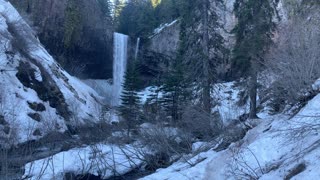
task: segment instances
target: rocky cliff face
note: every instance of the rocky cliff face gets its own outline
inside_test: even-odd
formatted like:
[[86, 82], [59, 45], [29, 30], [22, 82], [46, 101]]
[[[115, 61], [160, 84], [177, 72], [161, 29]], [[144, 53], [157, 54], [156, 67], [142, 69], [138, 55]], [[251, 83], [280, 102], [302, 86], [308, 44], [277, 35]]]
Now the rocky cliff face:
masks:
[[[148, 47], [148, 49], [154, 52], [166, 55], [171, 57], [175, 55], [177, 51], [179, 46], [180, 24], [178, 20], [175, 21], [168, 24], [161, 25], [158, 29], [155, 30], [155, 34], [150, 37], [150, 44]], [[235, 0], [224, 0], [222, 4], [218, 5], [212, 3], [212, 8], [216, 10], [216, 11], [219, 16], [219, 20], [222, 27], [220, 31], [226, 41], [226, 46], [231, 48], [235, 42], [231, 31], [234, 27], [236, 25], [237, 21], [233, 12], [233, 5]]]
[[155, 30], [155, 34], [151, 37], [149, 38], [151, 39], [149, 48], [150, 50], [164, 55], [174, 57], [178, 49], [179, 45], [180, 25], [179, 21], [177, 20], [176, 20], [168, 24], [165, 24], [161, 26], [157, 29]]
[[101, 108], [100, 99], [96, 92], [76, 78], [70, 75], [65, 71], [61, 67], [44, 48], [40, 43], [33, 31], [9, 2], [0, 0], [0, 105], [0, 148], [6, 145], [12, 145], [41, 138], [52, 132], [64, 132], [72, 127], [99, 121], [99, 112]]
[[36, 32], [40, 40], [61, 65], [70, 73], [81, 77], [100, 78], [108, 78], [112, 77], [112, 39], [113, 27], [111, 19], [105, 15], [105, 9], [102, 8], [100, 1], [92, 0], [27, 0], [23, 1], [19, 0], [9, 0], [18, 10], [33, 28]]

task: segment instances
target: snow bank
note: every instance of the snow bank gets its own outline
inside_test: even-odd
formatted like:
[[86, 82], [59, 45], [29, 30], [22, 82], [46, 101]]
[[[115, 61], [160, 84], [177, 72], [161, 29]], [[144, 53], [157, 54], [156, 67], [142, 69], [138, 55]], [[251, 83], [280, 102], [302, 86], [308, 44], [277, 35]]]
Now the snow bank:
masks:
[[79, 148], [74, 149], [64, 152], [59, 153], [53, 156], [27, 164], [25, 167], [25, 173], [24, 177], [28, 177], [29, 180], [34, 180], [38, 179], [47, 180], [55, 179], [59, 180], [63, 178], [64, 173], [72, 172], [76, 175], [83, 175], [89, 173], [97, 176], [101, 175], [101, 178], [108, 178], [114, 175], [122, 175], [140, 166], [142, 162], [141, 159], [135, 151], [135, 149], [130, 146], [125, 146], [121, 147], [112, 145], [103, 144], [100, 144]]

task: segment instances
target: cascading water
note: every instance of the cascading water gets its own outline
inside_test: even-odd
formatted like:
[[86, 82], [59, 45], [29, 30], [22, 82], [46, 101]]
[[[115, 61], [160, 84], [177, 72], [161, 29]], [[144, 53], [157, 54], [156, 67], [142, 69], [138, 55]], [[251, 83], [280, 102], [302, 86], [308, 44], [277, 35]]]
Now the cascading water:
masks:
[[122, 103], [120, 97], [123, 89], [122, 87], [124, 80], [124, 76], [126, 71], [127, 61], [127, 52], [128, 40], [128, 36], [123, 34], [118, 33], [114, 33], [114, 50], [113, 71], [113, 88], [112, 103], [111, 101], [112, 106], [118, 106]]
[[137, 60], [139, 50], [140, 42], [140, 38], [137, 38], [137, 40], [135, 52], [135, 60]]

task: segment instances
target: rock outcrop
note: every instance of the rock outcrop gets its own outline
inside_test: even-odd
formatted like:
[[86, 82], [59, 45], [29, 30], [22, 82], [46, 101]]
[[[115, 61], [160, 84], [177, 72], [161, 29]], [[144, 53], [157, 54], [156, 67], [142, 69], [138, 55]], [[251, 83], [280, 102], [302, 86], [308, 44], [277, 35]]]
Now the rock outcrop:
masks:
[[155, 30], [155, 34], [151, 37], [150, 38], [150, 43], [149, 50], [168, 56], [174, 57], [176, 54], [179, 47], [180, 26], [180, 24], [179, 19], [174, 21], [168, 24], [165, 24], [161, 26], [157, 29]]
[[4, 0], [0, 0], [0, 105], [0, 148], [6, 146], [10, 146], [28, 141], [39, 139], [52, 132], [64, 132], [78, 126], [99, 121], [99, 112], [101, 108], [100, 99], [96, 92], [76, 78], [68, 74], [52, 57], [40, 43], [36, 35], [11, 4]]

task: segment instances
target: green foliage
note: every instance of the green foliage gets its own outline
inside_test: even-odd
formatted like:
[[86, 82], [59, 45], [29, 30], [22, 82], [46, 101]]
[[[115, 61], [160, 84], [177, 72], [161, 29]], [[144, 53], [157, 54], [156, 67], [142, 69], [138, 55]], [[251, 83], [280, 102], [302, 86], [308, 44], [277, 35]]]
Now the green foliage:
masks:
[[191, 95], [189, 82], [186, 81], [185, 74], [185, 70], [184, 66], [181, 61], [180, 62], [178, 58], [174, 63], [173, 67], [170, 71], [165, 78], [164, 84], [161, 88], [161, 92], [163, 92], [163, 96], [160, 100], [160, 104], [164, 109], [171, 117], [174, 122], [181, 120], [183, 111], [183, 109], [190, 100]]
[[116, 0], [114, 1], [113, 18], [115, 26], [116, 27], [120, 26], [119, 25], [119, 19], [123, 9], [125, 5], [125, 2], [122, 0]]
[[153, 30], [156, 26], [156, 20], [154, 14], [154, 9], [152, 5], [151, 1], [139, 0], [129, 0], [124, 6], [118, 19], [119, 23], [119, 25], [117, 29], [117, 31], [121, 33], [126, 34], [132, 37], [147, 37]]
[[121, 106], [119, 107], [119, 111], [121, 116], [125, 121], [127, 125], [128, 133], [133, 129], [138, 122], [139, 121], [140, 107], [141, 102], [140, 96], [139, 96], [137, 91], [139, 84], [138, 72], [135, 65], [132, 65], [128, 67], [128, 68], [125, 75], [125, 81], [123, 85], [123, 91], [121, 97]]
[[176, 19], [179, 18], [180, 14], [180, 12], [179, 5], [181, 0], [161, 0], [161, 3], [157, 5], [155, 9], [154, 10], [155, 17], [157, 21], [157, 23], [156, 21], [157, 26], [163, 23], [166, 23], [171, 22]]
[[112, 8], [110, 0], [98, 0], [98, 2], [103, 13], [105, 17], [111, 17], [111, 6]]
[[[124, 33], [129, 35], [133, 37], [146, 37], [151, 34], [153, 30], [161, 24], [170, 22], [180, 17], [180, 7], [179, 9], [180, 4], [184, 0], [128, 0], [124, 5], [118, 0], [115, 3], [115, 20], [118, 24], [118, 32]], [[118, 5], [121, 8], [117, 10]]]
[[187, 66], [188, 74], [188, 78], [190, 82], [198, 82], [197, 86], [202, 93], [201, 94], [200, 100], [207, 112], [211, 111], [211, 100], [210, 93], [212, 90], [213, 84], [216, 80], [217, 76], [217, 67], [219, 63], [221, 63], [227, 51], [224, 45], [224, 39], [219, 32], [220, 26], [218, 16], [215, 11], [211, 9], [209, 1], [200, 1], [186, 0], [180, 2], [181, 24], [180, 41], [179, 56]]
[[154, 8], [158, 6], [161, 2], [161, 0], [151, 0], [152, 5]]
[[75, 0], [68, 0], [67, 3], [67, 7], [65, 11], [66, 17], [65, 16], [64, 31], [64, 36], [63, 40], [65, 48], [70, 48], [70, 47], [72, 43], [76, 38], [78, 34], [79, 30], [81, 27], [81, 19], [80, 10], [78, 6], [77, 5], [77, 1]]
[[276, 10], [272, 4], [269, 0], [262, 1], [250, 0], [236, 0], [234, 7], [235, 14], [238, 19], [238, 23], [232, 32], [236, 35], [236, 44], [233, 53], [233, 71], [237, 74], [244, 75], [249, 74], [253, 67], [258, 68], [256, 66], [260, 65], [263, 60], [263, 56], [272, 42], [273, 31], [275, 30], [275, 24], [272, 20]]

